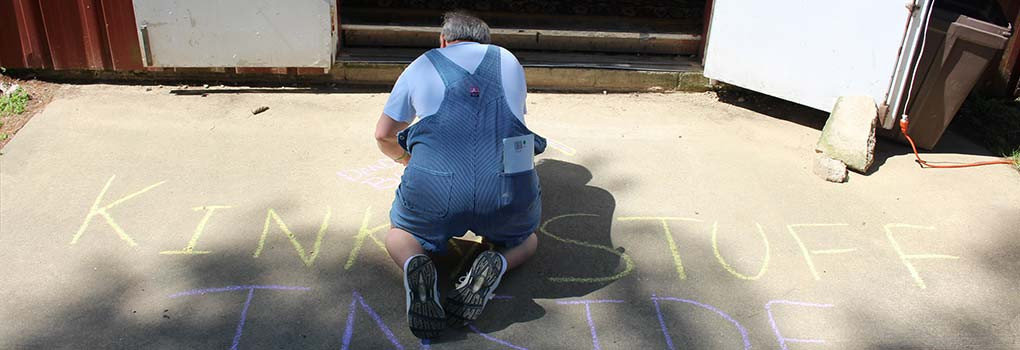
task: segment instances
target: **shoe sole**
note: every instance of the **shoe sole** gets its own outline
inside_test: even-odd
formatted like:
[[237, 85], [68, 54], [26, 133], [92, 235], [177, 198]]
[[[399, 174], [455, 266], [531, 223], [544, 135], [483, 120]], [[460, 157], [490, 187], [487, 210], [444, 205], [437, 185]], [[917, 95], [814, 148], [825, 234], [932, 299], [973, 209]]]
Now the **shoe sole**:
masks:
[[439, 301], [437, 285], [437, 271], [430, 259], [423, 257], [411, 258], [406, 269], [404, 281], [405, 290], [408, 294], [407, 304], [408, 324], [411, 331], [416, 337], [423, 339], [429, 339], [438, 337], [446, 327], [445, 313]]
[[492, 296], [506, 270], [506, 266], [503, 259], [496, 252], [488, 251], [482, 253], [474, 262], [467, 276], [467, 283], [461, 288], [455, 289], [447, 299], [447, 319], [450, 326], [455, 327], [463, 326], [479, 317], [488, 301]]

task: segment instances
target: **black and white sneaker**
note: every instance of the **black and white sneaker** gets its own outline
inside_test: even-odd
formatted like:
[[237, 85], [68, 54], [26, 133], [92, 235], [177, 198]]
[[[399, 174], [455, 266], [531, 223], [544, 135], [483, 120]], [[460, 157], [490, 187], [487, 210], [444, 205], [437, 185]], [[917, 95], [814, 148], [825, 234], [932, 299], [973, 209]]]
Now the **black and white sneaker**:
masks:
[[494, 251], [485, 251], [475, 259], [469, 272], [460, 278], [455, 288], [447, 298], [447, 319], [452, 327], [461, 327], [478, 318], [486, 304], [494, 295], [497, 287], [506, 271], [507, 263], [505, 258], [500, 254]]
[[429, 339], [438, 337], [446, 327], [446, 320], [444, 311], [440, 303], [437, 285], [437, 270], [430, 258], [424, 255], [417, 255], [408, 259], [404, 265], [404, 283], [407, 299], [406, 306], [408, 318], [408, 324], [411, 331], [416, 337], [423, 339]]

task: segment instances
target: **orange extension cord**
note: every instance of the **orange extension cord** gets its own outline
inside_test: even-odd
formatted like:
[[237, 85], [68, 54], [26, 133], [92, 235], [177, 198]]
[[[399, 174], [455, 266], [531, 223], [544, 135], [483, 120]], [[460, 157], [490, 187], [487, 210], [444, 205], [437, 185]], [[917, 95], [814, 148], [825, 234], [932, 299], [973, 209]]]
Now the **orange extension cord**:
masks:
[[1014, 165], [1014, 161], [1006, 159], [995, 161], [978, 162], [966, 164], [942, 165], [932, 165], [921, 159], [913, 140], [908, 134], [907, 131], [909, 123], [907, 119], [905, 118], [900, 120], [900, 129], [903, 134], [910, 143], [918, 163], [923, 167], [938, 168], [960, 168], [990, 165], [1001, 164]]

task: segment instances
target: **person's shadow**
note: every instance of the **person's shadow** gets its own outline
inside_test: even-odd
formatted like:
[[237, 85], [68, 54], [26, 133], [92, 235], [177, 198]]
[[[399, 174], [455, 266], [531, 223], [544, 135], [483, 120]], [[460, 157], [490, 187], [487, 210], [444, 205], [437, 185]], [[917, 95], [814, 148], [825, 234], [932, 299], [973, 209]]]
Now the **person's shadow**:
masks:
[[[587, 185], [592, 178], [591, 172], [583, 166], [558, 160], [543, 159], [536, 166], [541, 182], [542, 220], [538, 235], [539, 242], [536, 254], [528, 262], [505, 275], [497, 290], [497, 297], [489, 303], [480, 318], [472, 326], [474, 330], [487, 333], [501, 330], [515, 323], [531, 321], [544, 317], [545, 311], [534, 299], [552, 299], [584, 296], [609, 284], [625, 269], [625, 263], [621, 257], [624, 249], [613, 245], [610, 233], [615, 209], [615, 199], [611, 193], [603, 189]], [[450, 279], [440, 284], [450, 286], [456, 278], [469, 269], [475, 255], [490, 247], [483, 244], [458, 239], [449, 256], [438, 259], [442, 277]], [[465, 332], [474, 331], [469, 327], [459, 331], [451, 330], [435, 342], [453, 341], [464, 338]]]

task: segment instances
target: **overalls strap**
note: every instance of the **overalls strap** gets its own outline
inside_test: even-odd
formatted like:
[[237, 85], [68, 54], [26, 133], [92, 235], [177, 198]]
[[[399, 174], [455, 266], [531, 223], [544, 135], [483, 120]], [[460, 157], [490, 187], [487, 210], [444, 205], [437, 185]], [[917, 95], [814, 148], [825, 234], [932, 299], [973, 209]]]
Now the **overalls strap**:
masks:
[[501, 87], [502, 85], [499, 48], [493, 45], [489, 45], [485, 55], [476, 70], [474, 74], [468, 72], [441, 53], [436, 49], [429, 50], [425, 54], [440, 75], [445, 87], [449, 87], [451, 84], [460, 80], [467, 76], [474, 75], [482, 80], [491, 82]]
[[482, 81], [486, 81], [499, 88], [498, 91], [502, 94], [502, 79], [501, 68], [500, 49], [494, 45], [489, 45], [485, 55], [478, 67], [475, 71], [474, 75]]
[[432, 49], [425, 53], [426, 56], [431, 62], [439, 74], [443, 82], [445, 87], [449, 88], [454, 83], [471, 74], [445, 56], [436, 49]]

